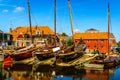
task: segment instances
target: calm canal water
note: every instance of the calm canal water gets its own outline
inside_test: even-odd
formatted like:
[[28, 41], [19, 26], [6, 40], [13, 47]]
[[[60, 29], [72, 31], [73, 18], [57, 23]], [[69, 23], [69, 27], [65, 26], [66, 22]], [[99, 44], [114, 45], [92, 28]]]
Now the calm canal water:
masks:
[[1, 68], [0, 76], [0, 80], [120, 80], [120, 66], [116, 67], [117, 68], [107, 69], [103, 71], [94, 71], [86, 72], [86, 70], [80, 69], [82, 70], [78, 70], [72, 67], [58, 67], [42, 66], [41, 65], [34, 67], [33, 65], [29, 65], [17, 64], [18, 65], [13, 65], [13, 67], [8, 69], [4, 69], [2, 70]]

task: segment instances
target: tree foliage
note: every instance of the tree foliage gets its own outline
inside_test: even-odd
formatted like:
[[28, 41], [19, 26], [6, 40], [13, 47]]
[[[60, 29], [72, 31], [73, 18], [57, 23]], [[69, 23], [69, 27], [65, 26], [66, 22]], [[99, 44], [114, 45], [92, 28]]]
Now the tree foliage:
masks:
[[120, 40], [117, 44], [118, 47], [120, 47]]
[[60, 35], [65, 36], [69, 36], [64, 32]]
[[73, 40], [72, 39], [68, 39], [67, 42], [67, 46], [71, 46], [73, 44]]

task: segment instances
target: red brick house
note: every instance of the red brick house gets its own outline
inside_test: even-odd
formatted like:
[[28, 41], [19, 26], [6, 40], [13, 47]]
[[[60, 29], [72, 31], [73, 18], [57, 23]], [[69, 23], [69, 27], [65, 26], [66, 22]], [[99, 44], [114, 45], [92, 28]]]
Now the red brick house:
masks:
[[[104, 53], [108, 52], [108, 33], [106, 32], [99, 32], [98, 30], [94, 29], [89, 29], [85, 32], [81, 33], [75, 33], [74, 36], [75, 42], [77, 42], [81, 39], [83, 39], [83, 40], [86, 44], [88, 50], [90, 51], [97, 50], [102, 53]], [[114, 35], [113, 34], [112, 32], [110, 35], [110, 47], [112, 47], [116, 46], [116, 39]]]

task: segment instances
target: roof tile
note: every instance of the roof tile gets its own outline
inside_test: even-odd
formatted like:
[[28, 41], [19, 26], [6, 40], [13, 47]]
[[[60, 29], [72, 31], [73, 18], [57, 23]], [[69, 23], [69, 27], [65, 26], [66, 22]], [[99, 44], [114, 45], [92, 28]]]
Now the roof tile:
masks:
[[[18, 27], [15, 29], [11, 31], [13, 32], [9, 32], [13, 35], [13, 40], [16, 40], [18, 34], [19, 36], [20, 33], [25, 34], [30, 34], [30, 27], [26, 26], [22, 26], [24, 27]], [[40, 31], [40, 34], [43, 30], [44, 34], [54, 34], [54, 32], [47, 26], [38, 26], [37, 28], [34, 26], [32, 26], [32, 35], [36, 35], [36, 32], [37, 30]]]

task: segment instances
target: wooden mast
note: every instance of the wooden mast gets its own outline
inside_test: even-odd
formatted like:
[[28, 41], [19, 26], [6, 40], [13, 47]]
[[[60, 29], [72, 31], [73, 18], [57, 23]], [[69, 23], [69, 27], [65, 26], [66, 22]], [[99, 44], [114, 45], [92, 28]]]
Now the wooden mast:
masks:
[[56, 45], [56, 0], [54, 0], [54, 29], [55, 41], [55, 47]]
[[[56, 0], [54, 0], [54, 34], [55, 36], [54, 35], [55, 46], [56, 48]], [[57, 55], [57, 53], [55, 53], [55, 58], [54, 65], [56, 65]]]
[[72, 34], [73, 43], [74, 41], [74, 30], [72, 20], [72, 12], [70, 2], [70, 0], [68, 0], [68, 6], [70, 18], [70, 22]]
[[108, 55], [110, 51], [110, 12], [109, 1], [108, 3]]
[[30, 33], [31, 37], [30, 35], [31, 41], [32, 45], [33, 43], [32, 32], [32, 28], [31, 24], [32, 26], [31, 20], [30, 7], [30, 5], [29, 0], [27, 0], [28, 7], [28, 11], [29, 23], [30, 29]]

